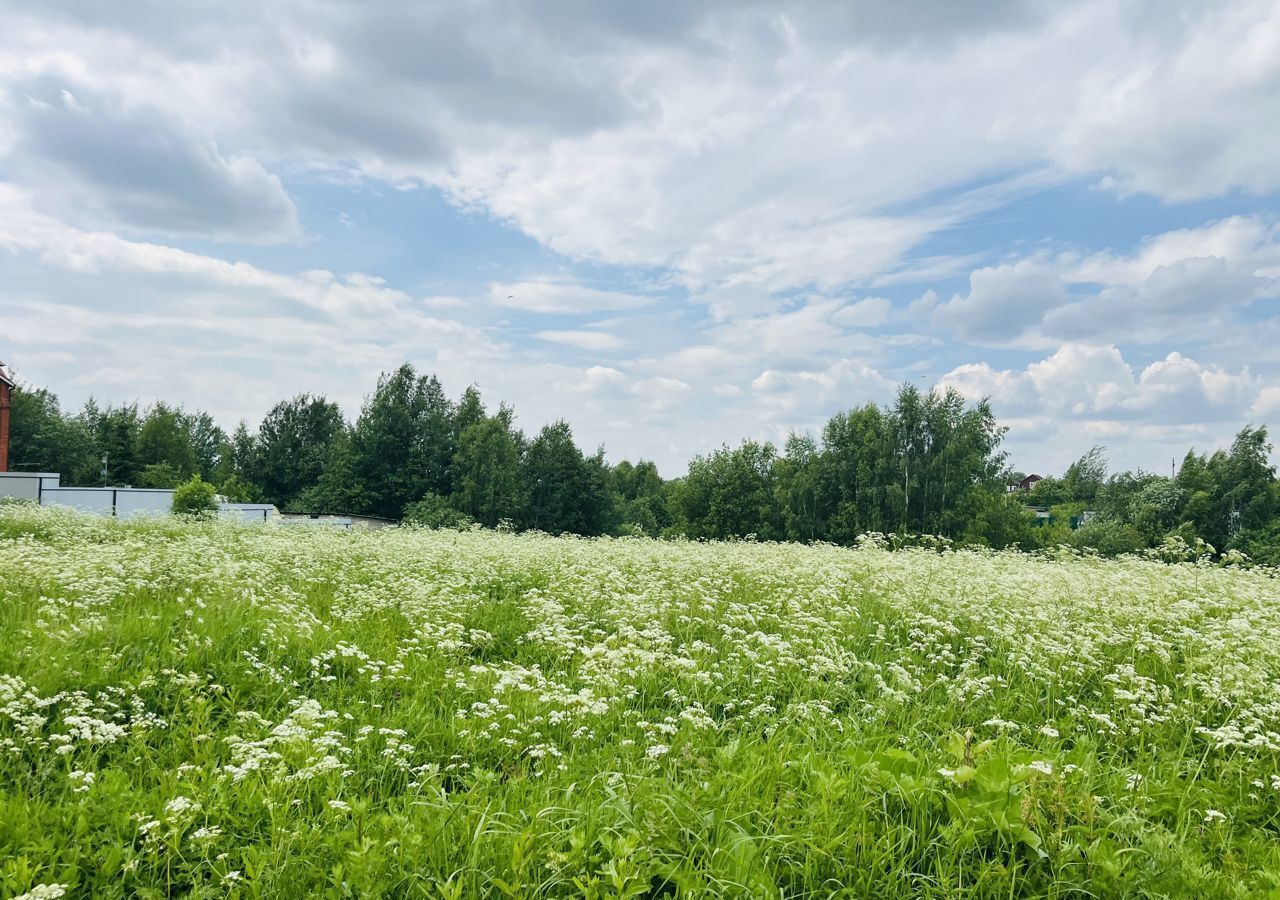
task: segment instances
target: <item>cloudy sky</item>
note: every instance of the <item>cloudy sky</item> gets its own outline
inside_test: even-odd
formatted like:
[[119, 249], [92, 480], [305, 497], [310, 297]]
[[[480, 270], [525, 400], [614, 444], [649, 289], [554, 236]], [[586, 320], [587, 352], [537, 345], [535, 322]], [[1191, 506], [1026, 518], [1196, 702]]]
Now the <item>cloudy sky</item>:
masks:
[[588, 448], [603, 442], [611, 459], [649, 457], [674, 476], [690, 455], [748, 435], [777, 441], [846, 407], [889, 399], [898, 382], [945, 383], [993, 401], [1018, 468], [1055, 472], [1094, 443], [1106, 444], [1114, 464], [1166, 471], [1172, 454], [1219, 446], [1246, 422], [1280, 424], [1280, 7], [1278, 0], [1118, 0], [1043, 3], [1014, 0], [783, 0], [586, 0], [338, 3], [325, 0], [0, 2], [0, 356], [25, 380], [53, 388], [66, 403], [164, 398], [211, 410], [228, 428], [298, 391], [325, 392], [353, 415], [381, 372], [405, 360], [440, 375], [452, 394], [476, 382], [490, 401], [512, 401], [526, 430], [564, 415]]

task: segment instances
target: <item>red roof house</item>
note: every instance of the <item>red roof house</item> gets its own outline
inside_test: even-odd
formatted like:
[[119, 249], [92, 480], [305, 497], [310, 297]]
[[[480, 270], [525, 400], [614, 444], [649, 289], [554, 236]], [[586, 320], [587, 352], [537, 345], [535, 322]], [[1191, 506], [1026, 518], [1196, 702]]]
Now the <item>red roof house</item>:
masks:
[[1030, 474], [1023, 478], [1018, 484], [1017, 489], [1022, 492], [1029, 492], [1037, 482], [1043, 480], [1043, 477], [1036, 474]]
[[8, 472], [9, 433], [11, 394], [15, 382], [0, 362], [0, 472]]

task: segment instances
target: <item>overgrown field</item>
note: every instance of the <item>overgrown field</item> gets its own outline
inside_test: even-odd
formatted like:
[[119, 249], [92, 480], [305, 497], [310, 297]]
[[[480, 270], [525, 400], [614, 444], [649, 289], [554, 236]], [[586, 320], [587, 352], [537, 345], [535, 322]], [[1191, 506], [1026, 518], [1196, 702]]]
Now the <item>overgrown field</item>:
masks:
[[85, 896], [628, 897], [1280, 897], [1280, 583], [1270, 571], [994, 553], [608, 540], [403, 530], [363, 533], [168, 522], [127, 525], [24, 507], [0, 508], [0, 895]]

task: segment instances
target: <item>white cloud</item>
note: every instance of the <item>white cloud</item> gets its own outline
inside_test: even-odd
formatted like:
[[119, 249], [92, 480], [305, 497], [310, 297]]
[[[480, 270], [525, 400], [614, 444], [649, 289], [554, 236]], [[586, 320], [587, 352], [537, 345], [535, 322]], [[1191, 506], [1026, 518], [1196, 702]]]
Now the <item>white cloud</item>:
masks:
[[1064, 279], [1073, 283], [1092, 283], [1138, 288], [1160, 268], [1167, 267], [1188, 259], [1219, 258], [1247, 268], [1257, 268], [1280, 264], [1280, 228], [1254, 216], [1232, 216], [1194, 228], [1175, 229], [1147, 236], [1131, 254], [1118, 254], [1110, 249], [1075, 258], [1068, 256], [1060, 261]]
[[607, 311], [634, 309], [652, 304], [653, 298], [624, 292], [600, 290], [581, 285], [567, 279], [549, 279], [491, 284], [489, 288], [489, 297], [496, 305], [529, 312], [555, 314], [586, 314]]
[[935, 327], [954, 333], [963, 340], [975, 342], [1006, 342], [1016, 339], [1041, 322], [1047, 311], [1065, 305], [1069, 298], [1060, 278], [1053, 270], [1037, 262], [1025, 260], [1016, 263], [978, 269], [970, 275], [969, 294], [957, 296], [933, 310], [932, 319]]
[[627, 342], [615, 335], [605, 332], [582, 330], [545, 330], [534, 333], [534, 337], [546, 341], [591, 351], [601, 351], [616, 350], [625, 346]]
[[[1175, 201], [1215, 196], [1236, 187], [1262, 194], [1280, 188], [1280, 171], [1273, 161], [1280, 156], [1280, 129], [1276, 129], [1275, 98], [1280, 92], [1280, 7], [1271, 0], [1245, 0], [1232, 3], [1179, 4], [1174, 15], [1163, 15], [1165, 4], [1137, 4], [1132, 28], [1147, 35], [1131, 44], [1134, 54], [1113, 53], [1099, 59], [1083, 73], [1073, 113], [1053, 147], [1056, 157], [1075, 171], [1115, 173], [1107, 182], [1122, 192], [1142, 191]], [[1148, 28], [1149, 20], [1157, 18], [1164, 32]]]
[[[379, 370], [409, 358], [459, 388], [478, 379], [490, 398], [515, 402], [527, 424], [569, 414], [583, 442], [654, 456], [674, 472], [688, 455], [746, 435], [779, 439], [787, 426], [812, 427], [836, 409], [887, 396], [894, 381], [943, 368], [966, 392], [991, 393], [1032, 450], [1090, 439], [1220, 440], [1236, 417], [1280, 408], [1269, 379], [1280, 360], [1280, 330], [1264, 303], [1280, 294], [1280, 233], [1271, 214], [1242, 215], [1153, 235], [1133, 248], [1069, 247], [1055, 235], [1011, 248], [989, 225], [1046, 186], [1088, 182], [1168, 200], [1263, 194], [1279, 188], [1277, 6], [1270, 0], [1178, 4], [993, 0], [822, 3], [812, 0], [632, 4], [384, 3], [351, 7], [317, 0], [230, 1], [172, 10], [159, 2], [0, 5], [0, 237], [6, 341], [52, 386], [169, 396], [247, 416], [289, 390], [326, 390], [353, 410]], [[492, 216], [543, 245], [538, 263], [496, 257], [466, 285], [400, 264], [416, 234], [355, 254], [378, 211], [337, 200], [354, 227], [336, 224], [333, 198], [323, 196], [323, 224], [341, 227], [352, 268], [385, 269], [390, 281], [342, 268], [305, 244], [221, 258], [192, 238], [263, 242], [296, 239], [303, 191], [317, 182], [366, 189], [439, 190], [470, 213]], [[556, 345], [609, 354], [610, 366], [567, 365]], [[427, 283], [433, 296], [419, 297], [402, 285]]]
[[1242, 419], [1263, 391], [1264, 381], [1244, 366], [1235, 372], [1216, 365], [1204, 365], [1175, 351], [1137, 371], [1114, 345], [1070, 344], [1020, 370], [997, 370], [984, 363], [960, 366], [943, 376], [941, 382], [972, 398], [993, 396], [998, 413], [1004, 407], [1015, 415], [1034, 410], [1070, 419], [1160, 420], [1169, 424]]
[[841, 326], [853, 328], [872, 328], [885, 324], [889, 319], [893, 307], [889, 300], [878, 297], [869, 297], [839, 309], [832, 316], [832, 321]]
[[[1276, 5], [1265, 0], [1237, 0], [1178, 18], [1152, 5], [1081, 4], [965, 3], [917, 14], [877, 4], [685, 4], [623, 14], [596, 8], [534, 9], [484, 2], [462, 6], [385, 4], [348, 9], [309, 0], [184, 10], [182, 32], [154, 5], [113, 13], [17, 6], [6, 12], [7, 36], [0, 39], [0, 82], [10, 94], [0, 147], [40, 146], [81, 177], [85, 203], [149, 227], [216, 232], [244, 210], [227, 199], [266, 202], [274, 214], [288, 211], [267, 164], [350, 170], [403, 186], [426, 182], [512, 223], [554, 250], [576, 258], [671, 268], [685, 284], [831, 288], [888, 277], [925, 238], [999, 202], [998, 190], [924, 203], [977, 180], [1000, 182], [1049, 160], [1169, 199], [1277, 187], [1278, 131], [1270, 126], [1280, 71]], [[49, 121], [22, 113], [12, 95], [33, 80], [67, 89], [98, 123], [90, 133], [69, 107]], [[146, 169], [174, 175], [163, 187], [137, 198], [127, 190]], [[112, 135], [100, 155], [81, 152], [89, 133]], [[171, 152], [155, 157], [145, 136], [166, 137]]]
[[1280, 229], [1255, 217], [1233, 217], [1193, 229], [1181, 229], [1150, 236], [1128, 255], [1109, 250], [1084, 255], [1069, 251], [1051, 255], [1043, 252], [1031, 258], [975, 270], [971, 273], [969, 292], [942, 303], [931, 290], [909, 307], [910, 316], [929, 317], [937, 332], [976, 344], [1048, 349], [1062, 341], [1122, 341], [1132, 343], [1165, 343], [1174, 340], [1195, 344], [1206, 343], [1241, 327], [1240, 315], [1258, 299], [1280, 296]]
[[1011, 425], [1010, 445], [1025, 455], [1031, 449], [1064, 465], [1097, 441], [1113, 443], [1113, 461], [1122, 466], [1153, 466], [1172, 452], [1180, 456], [1197, 443], [1202, 448], [1227, 442], [1234, 431], [1262, 415], [1280, 412], [1275, 386], [1243, 366], [1234, 370], [1217, 365], [1203, 364], [1174, 351], [1138, 370], [1112, 345], [1066, 344], [1049, 356], [1017, 369], [995, 369], [986, 363], [961, 365], [944, 375], [939, 383], [955, 388], [968, 398], [990, 397], [997, 417]]
[[154, 233], [243, 241], [272, 242], [295, 239], [301, 235], [295, 206], [278, 179], [251, 156], [222, 153], [211, 136], [160, 110], [100, 94], [64, 73], [53, 72], [9, 86], [7, 104], [13, 138], [0, 144], [0, 156], [7, 176], [24, 184], [43, 208], [61, 217], [92, 226], [120, 227]]

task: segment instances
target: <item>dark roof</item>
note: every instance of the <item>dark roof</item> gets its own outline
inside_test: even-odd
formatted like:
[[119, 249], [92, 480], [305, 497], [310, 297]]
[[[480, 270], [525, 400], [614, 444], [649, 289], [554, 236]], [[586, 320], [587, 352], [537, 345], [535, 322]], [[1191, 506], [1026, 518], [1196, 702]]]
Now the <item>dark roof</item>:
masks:
[[16, 386], [16, 383], [5, 367], [2, 361], [0, 361], [0, 381], [12, 388]]

